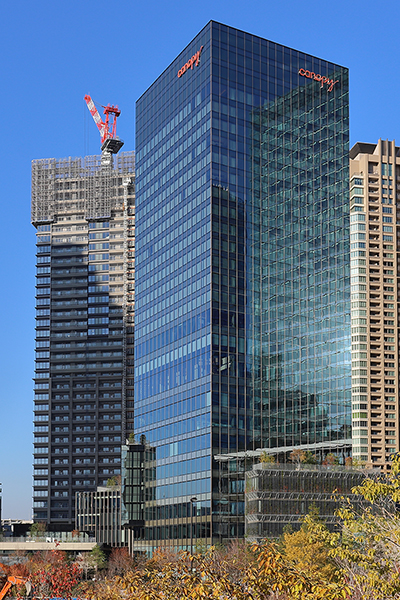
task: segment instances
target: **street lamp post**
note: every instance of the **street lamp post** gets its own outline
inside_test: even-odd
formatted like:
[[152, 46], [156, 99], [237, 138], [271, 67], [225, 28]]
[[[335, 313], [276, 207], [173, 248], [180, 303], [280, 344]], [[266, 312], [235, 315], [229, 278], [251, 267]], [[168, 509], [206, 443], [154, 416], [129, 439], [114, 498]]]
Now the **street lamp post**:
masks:
[[191, 514], [191, 555], [193, 555], [193, 507], [196, 507], [197, 499], [196, 497], [192, 497], [190, 500]]

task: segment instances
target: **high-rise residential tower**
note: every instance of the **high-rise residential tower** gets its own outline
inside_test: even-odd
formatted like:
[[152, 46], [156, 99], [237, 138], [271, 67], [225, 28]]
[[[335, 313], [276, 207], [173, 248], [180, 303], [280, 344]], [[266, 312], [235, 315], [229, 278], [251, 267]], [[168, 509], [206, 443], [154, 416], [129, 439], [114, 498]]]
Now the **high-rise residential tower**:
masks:
[[399, 451], [399, 408], [398, 404], [399, 382], [398, 317], [398, 296], [397, 279], [398, 275], [396, 223], [400, 218], [399, 190], [400, 186], [400, 148], [395, 146], [395, 141], [379, 140], [377, 144], [367, 143], [356, 143], [350, 151], [351, 253], [352, 314], [353, 434], [353, 455], [361, 460], [384, 469], [389, 467], [391, 453]]
[[134, 155], [130, 151], [114, 157], [106, 150], [101, 155], [78, 158], [34, 160], [32, 166], [32, 221], [37, 233], [36, 318], [36, 346], [34, 408], [34, 520], [46, 523], [50, 530], [57, 531], [74, 529], [75, 491], [94, 491], [98, 485], [105, 485], [109, 477], [120, 474], [121, 464], [121, 443], [132, 428], [133, 418], [134, 204]]
[[144, 434], [156, 451], [155, 489], [146, 509], [146, 533], [150, 547], [168, 542], [177, 547], [191, 547], [194, 538], [207, 542], [244, 535], [244, 481], [234, 473], [235, 463], [230, 461], [231, 477], [220, 477], [228, 464], [214, 461], [215, 455], [264, 449], [272, 453], [285, 453], [296, 447], [322, 452], [347, 452], [351, 444], [350, 294], [348, 180], [348, 72], [346, 68], [211, 21], [188, 45], [137, 102], [135, 377], [135, 434]]

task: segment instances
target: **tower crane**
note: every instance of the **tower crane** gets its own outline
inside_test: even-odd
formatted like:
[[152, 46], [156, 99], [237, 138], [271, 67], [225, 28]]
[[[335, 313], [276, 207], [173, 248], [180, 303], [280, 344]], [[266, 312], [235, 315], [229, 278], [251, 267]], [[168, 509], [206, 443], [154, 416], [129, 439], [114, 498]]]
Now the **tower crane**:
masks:
[[[117, 106], [111, 105], [103, 106], [105, 116], [105, 120], [103, 121], [92, 99], [89, 95], [85, 95], [84, 99], [100, 133], [101, 139], [101, 149], [112, 154], [117, 154], [123, 145], [125, 143], [116, 136], [116, 120], [119, 115], [120, 117], [121, 112]], [[112, 122], [110, 124], [110, 116], [113, 115]]]

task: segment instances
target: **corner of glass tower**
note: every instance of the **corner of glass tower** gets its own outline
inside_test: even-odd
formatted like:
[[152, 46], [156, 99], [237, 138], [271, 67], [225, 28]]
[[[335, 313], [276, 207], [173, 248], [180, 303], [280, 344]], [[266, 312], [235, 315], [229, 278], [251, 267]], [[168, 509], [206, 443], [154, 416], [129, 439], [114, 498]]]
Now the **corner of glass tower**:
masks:
[[[351, 444], [350, 317], [348, 167], [348, 69], [211, 20], [137, 101], [135, 376], [135, 433], [144, 434], [156, 450], [156, 498], [147, 506], [148, 542], [155, 547], [167, 539], [178, 549], [188, 547], [193, 538], [206, 543], [244, 535], [244, 457], [262, 449], [281, 457], [298, 445], [322, 454], [334, 450], [345, 453]], [[220, 458], [237, 453], [235, 464]]]

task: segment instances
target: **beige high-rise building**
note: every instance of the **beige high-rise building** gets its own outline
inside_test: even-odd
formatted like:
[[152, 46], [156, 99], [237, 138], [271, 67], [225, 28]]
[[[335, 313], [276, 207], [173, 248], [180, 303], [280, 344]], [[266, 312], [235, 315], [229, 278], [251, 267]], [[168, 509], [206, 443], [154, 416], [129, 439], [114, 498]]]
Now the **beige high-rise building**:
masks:
[[399, 408], [398, 404], [399, 382], [397, 258], [396, 221], [400, 222], [400, 148], [395, 146], [395, 141], [379, 140], [377, 144], [356, 143], [350, 151], [351, 310], [352, 328], [352, 401], [353, 457], [385, 469], [390, 468], [390, 455], [399, 450]]
[[121, 473], [121, 445], [133, 430], [133, 363], [135, 216], [134, 175], [134, 152], [125, 152], [114, 156], [106, 148], [100, 156], [88, 156], [84, 158], [40, 159], [32, 162], [32, 222], [36, 229], [37, 250], [36, 285], [36, 342], [35, 347], [33, 513], [35, 522], [45, 522], [49, 531], [67, 531], [75, 528], [75, 493], [80, 492], [93, 492]]

